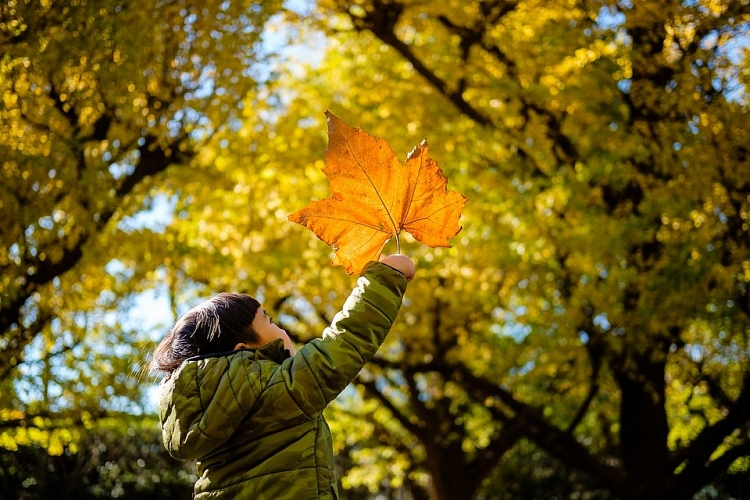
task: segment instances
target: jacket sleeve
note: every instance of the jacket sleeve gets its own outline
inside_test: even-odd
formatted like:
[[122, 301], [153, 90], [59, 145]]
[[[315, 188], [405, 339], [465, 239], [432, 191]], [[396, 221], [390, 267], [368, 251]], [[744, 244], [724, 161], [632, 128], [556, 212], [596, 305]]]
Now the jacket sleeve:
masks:
[[303, 412], [310, 416], [320, 413], [347, 386], [379, 348], [395, 320], [401, 304], [407, 283], [402, 273], [380, 262], [371, 262], [364, 268], [355, 288], [322, 336], [304, 345], [295, 356], [284, 361], [278, 374], [283, 377], [289, 393]]

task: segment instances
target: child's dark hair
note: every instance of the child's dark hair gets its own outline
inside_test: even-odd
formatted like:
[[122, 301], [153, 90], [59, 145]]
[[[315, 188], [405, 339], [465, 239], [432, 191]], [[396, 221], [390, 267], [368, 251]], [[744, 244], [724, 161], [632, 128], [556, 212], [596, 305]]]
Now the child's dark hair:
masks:
[[239, 293], [221, 293], [195, 307], [180, 317], [155, 350], [151, 365], [153, 371], [170, 374], [180, 366], [184, 360], [195, 356], [233, 351], [238, 343], [254, 343], [258, 341], [258, 336], [251, 325], [261, 304], [253, 297]]

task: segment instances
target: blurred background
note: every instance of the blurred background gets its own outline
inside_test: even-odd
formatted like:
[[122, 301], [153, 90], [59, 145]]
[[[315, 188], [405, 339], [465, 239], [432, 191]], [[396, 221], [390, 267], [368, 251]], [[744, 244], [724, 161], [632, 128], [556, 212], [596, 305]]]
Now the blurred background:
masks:
[[401, 159], [425, 137], [432, 155], [449, 179], [449, 188], [469, 197], [452, 248], [429, 248], [402, 234], [402, 250], [417, 261], [419, 270], [394, 329], [379, 354], [327, 412], [334, 438], [343, 500], [615, 499], [750, 499], [750, 113], [750, 6], [747, 0], [480, 0], [267, 0], [5, 0], [0, 12], [0, 499], [190, 498], [195, 465], [169, 459], [161, 445], [153, 391], [160, 379], [148, 371], [149, 355], [179, 314], [218, 291], [235, 290], [255, 295], [298, 343], [316, 337], [342, 304], [355, 279], [331, 264], [331, 249], [286, 216], [329, 192], [322, 170], [327, 142], [325, 110], [387, 141]]

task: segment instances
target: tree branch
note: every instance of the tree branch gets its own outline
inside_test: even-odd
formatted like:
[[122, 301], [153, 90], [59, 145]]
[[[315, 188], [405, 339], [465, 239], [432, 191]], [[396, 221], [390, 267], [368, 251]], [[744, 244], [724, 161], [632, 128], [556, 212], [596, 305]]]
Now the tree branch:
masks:
[[676, 454], [671, 461], [671, 466], [675, 468], [684, 462], [688, 462], [684, 469], [685, 477], [690, 477], [694, 474], [703, 474], [705, 481], [708, 469], [704, 465], [710, 462], [710, 458], [716, 450], [733, 431], [745, 425], [750, 419], [750, 371], [745, 374], [741, 393], [729, 408], [726, 417], [715, 423], [704, 428], [695, 440]]
[[692, 467], [685, 467], [680, 473], [676, 475], [675, 488], [677, 498], [690, 498], [703, 486], [709, 483], [723, 472], [725, 472], [734, 461], [742, 457], [750, 456], [750, 442], [746, 441], [745, 442], [732, 448], [713, 461], [702, 463], [697, 463]]
[[394, 405], [392, 401], [383, 395], [378, 389], [374, 381], [364, 381], [360, 379], [356, 382], [364, 387], [368, 395], [379, 401], [393, 416], [403, 428], [418, 438], [423, 431], [418, 426], [414, 424], [403, 414], [399, 408]]
[[450, 85], [427, 67], [412, 51], [408, 45], [401, 41], [395, 33], [394, 29], [404, 8], [402, 4], [389, 2], [381, 0], [374, 0], [372, 10], [366, 12], [364, 18], [348, 13], [356, 29], [361, 30], [369, 30], [384, 42], [392, 47], [404, 57], [411, 64], [415, 71], [428, 81], [435, 88], [455, 105], [459, 111], [467, 116], [477, 123], [484, 126], [492, 125], [492, 121], [485, 115], [466, 101], [463, 97], [460, 86], [454, 91], [450, 90]]
[[460, 374], [468, 392], [481, 395], [483, 399], [487, 397], [495, 397], [515, 413], [514, 418], [521, 432], [552, 455], [574, 466], [600, 480], [613, 491], [619, 491], [626, 480], [620, 470], [603, 462], [590, 454], [588, 450], [570, 434], [551, 424], [543, 416], [539, 409], [517, 400], [510, 391], [487, 380], [476, 376], [466, 367], [461, 365], [453, 365], [454, 370]]
[[[79, 225], [80, 230], [67, 237], [65, 241], [57, 244], [63, 249], [62, 257], [57, 261], [35, 259], [31, 262], [24, 262], [26, 268], [34, 267], [34, 272], [23, 277], [24, 283], [14, 298], [0, 307], [0, 332], [7, 335], [13, 325], [18, 325], [19, 332], [0, 353], [0, 357], [6, 362], [0, 364], [0, 376], [7, 375], [20, 361], [25, 346], [42, 330], [46, 323], [36, 320], [34, 325], [22, 326], [23, 307], [32, 295], [42, 286], [75, 267], [83, 257], [85, 246], [94, 234], [101, 232], [121, 206], [122, 201], [134, 188], [148, 177], [160, 173], [177, 160], [186, 162], [192, 157], [191, 153], [172, 154], [172, 151], [180, 151], [179, 144], [184, 138], [178, 138], [167, 147], [159, 146], [156, 138], [149, 135], [140, 150], [140, 160], [132, 174], [124, 178], [115, 191], [115, 197], [110, 200], [109, 208], [98, 214], [91, 214], [93, 221], [93, 231]], [[10, 363], [10, 359], [15, 359], [16, 363]]]

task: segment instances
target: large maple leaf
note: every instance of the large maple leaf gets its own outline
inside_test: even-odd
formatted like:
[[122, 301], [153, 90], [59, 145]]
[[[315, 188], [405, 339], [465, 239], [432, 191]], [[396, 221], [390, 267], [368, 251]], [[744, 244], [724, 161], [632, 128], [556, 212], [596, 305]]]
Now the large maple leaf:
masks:
[[349, 274], [359, 273], [367, 262], [377, 259], [386, 243], [404, 230], [413, 235], [415, 239], [431, 247], [450, 246], [449, 240], [461, 230], [458, 219], [467, 200], [463, 195], [447, 189], [447, 179], [429, 154], [426, 139], [409, 153], [403, 166], [387, 143], [347, 124], [327, 111], [329, 145], [326, 151], [326, 166], [323, 171], [329, 180], [331, 197], [316, 201], [290, 215], [289, 220], [302, 224], [335, 250], [334, 265], [343, 265]]

